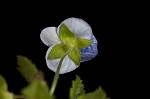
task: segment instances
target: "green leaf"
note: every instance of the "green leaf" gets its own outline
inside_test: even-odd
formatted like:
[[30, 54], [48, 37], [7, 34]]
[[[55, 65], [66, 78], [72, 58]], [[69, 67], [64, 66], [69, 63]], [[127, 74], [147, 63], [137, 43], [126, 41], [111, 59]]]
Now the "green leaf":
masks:
[[0, 99], [14, 99], [13, 96], [13, 94], [6, 91], [4, 91], [0, 90]]
[[78, 48], [82, 49], [87, 47], [93, 43], [93, 42], [94, 41], [83, 38], [77, 38], [76, 40], [76, 44]]
[[13, 99], [13, 94], [8, 92], [7, 89], [8, 91], [7, 84], [4, 78], [0, 75], [0, 99]]
[[34, 78], [37, 73], [37, 69], [35, 65], [27, 58], [23, 56], [18, 55], [17, 58], [17, 62], [19, 66], [18, 68], [17, 68], [22, 75], [29, 83], [32, 82]]
[[84, 97], [82, 98], [79, 97], [78, 99], [108, 99], [105, 92], [104, 91], [100, 86], [98, 89], [91, 93], [88, 93], [81, 97]]
[[68, 55], [71, 60], [77, 65], [80, 66], [81, 53], [80, 52], [77, 48], [73, 48], [72, 51], [70, 51]]
[[[7, 84], [4, 78], [0, 75], [0, 90], [5, 91], [7, 91]], [[0, 99], [1, 99], [1, 98], [0, 97]]]
[[25, 99], [55, 99], [51, 97], [50, 98], [49, 91], [48, 87], [45, 81], [41, 80], [34, 80], [31, 84], [22, 90], [23, 96], [24, 94]]
[[59, 33], [59, 37], [62, 42], [66, 45], [70, 47], [74, 47], [75, 45], [75, 38], [76, 40], [74, 33], [70, 31], [68, 27], [64, 24], [63, 23], [60, 27]]
[[76, 76], [76, 78], [72, 83], [72, 88], [70, 90], [70, 99], [77, 99], [78, 96], [83, 95], [85, 94], [84, 87], [84, 83], [83, 85], [82, 81], [79, 76]]
[[54, 59], [58, 59], [62, 57], [67, 51], [68, 49], [65, 45], [59, 44], [58, 44], [54, 46], [50, 52], [48, 56], [48, 57], [50, 60]]

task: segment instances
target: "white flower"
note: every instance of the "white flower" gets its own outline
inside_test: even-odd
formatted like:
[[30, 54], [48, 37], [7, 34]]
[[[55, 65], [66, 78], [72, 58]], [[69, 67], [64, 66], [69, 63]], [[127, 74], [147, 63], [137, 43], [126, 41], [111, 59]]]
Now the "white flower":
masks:
[[[92, 56], [87, 59], [86, 59], [83, 57], [81, 56], [81, 61], [81, 62], [86, 61], [91, 59], [97, 55], [97, 42], [95, 38], [92, 33], [92, 29], [91, 28], [84, 20], [76, 18], [69, 18], [65, 20], [57, 27], [59, 28], [53, 27], [48, 27], [42, 30], [41, 35], [40, 33], [40, 37], [43, 43], [49, 47], [48, 51], [47, 51], [45, 59], [46, 59], [46, 63], [49, 69], [53, 70], [52, 71], [56, 72], [60, 59], [56, 59], [50, 60], [48, 57], [49, 54], [54, 46], [58, 44], [62, 44], [63, 42], [59, 39], [59, 35], [60, 27], [63, 23], [64, 24], [68, 27], [70, 31], [74, 33], [77, 38], [84, 38], [90, 40], [92, 39], [94, 42], [92, 45], [85, 49], [88, 50], [85, 52], [86, 51], [84, 49], [80, 49], [81, 51], [81, 55], [87, 56], [85, 55], [91, 55], [89, 53], [91, 52], [92, 53], [94, 52], [89, 51], [90, 50], [94, 51], [95, 52]], [[73, 62], [69, 57], [68, 54], [64, 59], [62, 63], [61, 68], [59, 73], [62, 74], [72, 71], [78, 67], [78, 65]], [[90, 52], [86, 54], [87, 51]], [[91, 47], [93, 48], [92, 50]], [[94, 41], [93, 39], [94, 37]], [[93, 47], [91, 46], [95, 46]], [[83, 58], [84, 58], [83, 60], [82, 58]]]

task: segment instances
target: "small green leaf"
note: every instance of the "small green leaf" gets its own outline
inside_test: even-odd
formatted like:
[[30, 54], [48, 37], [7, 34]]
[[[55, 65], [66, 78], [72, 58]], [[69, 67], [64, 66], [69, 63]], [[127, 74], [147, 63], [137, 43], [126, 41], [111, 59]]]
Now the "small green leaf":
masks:
[[84, 87], [84, 83], [83, 85], [82, 81], [79, 76], [76, 76], [76, 78], [72, 83], [72, 88], [70, 90], [70, 99], [77, 99], [78, 96], [83, 95], [85, 94]]
[[68, 55], [71, 60], [77, 65], [80, 66], [81, 53], [80, 52], [77, 48], [73, 48], [72, 51], [70, 51]]
[[105, 92], [104, 91], [100, 86], [98, 89], [91, 93], [88, 93], [83, 96], [83, 98], [77, 98], [80, 99], [108, 99]]
[[[5, 91], [7, 91], [7, 84], [4, 78], [0, 75], [0, 90]], [[1, 99], [1, 98], [0, 97], [0, 99]]]
[[66, 45], [70, 47], [75, 45], [74, 40], [75, 42], [75, 37], [74, 33], [70, 31], [68, 27], [64, 24], [63, 23], [60, 27], [59, 33], [59, 37], [62, 42]]
[[0, 99], [14, 99], [13, 96], [13, 94], [6, 91], [4, 91], [0, 90]]
[[77, 38], [76, 41], [77, 47], [81, 49], [88, 47], [89, 45], [93, 43], [93, 42], [94, 41], [83, 38]]
[[49, 91], [48, 87], [45, 81], [41, 80], [34, 80], [31, 84], [22, 90], [22, 93], [25, 97], [25, 99], [55, 99], [51, 97], [50, 98]]
[[18, 55], [17, 58], [17, 62], [19, 66], [18, 68], [17, 68], [22, 75], [29, 83], [32, 82], [37, 72], [37, 69], [35, 65], [27, 58], [23, 56]]
[[50, 52], [48, 56], [48, 57], [50, 60], [54, 59], [58, 59], [62, 57], [67, 51], [68, 49], [65, 45], [59, 44], [58, 44], [54, 46]]

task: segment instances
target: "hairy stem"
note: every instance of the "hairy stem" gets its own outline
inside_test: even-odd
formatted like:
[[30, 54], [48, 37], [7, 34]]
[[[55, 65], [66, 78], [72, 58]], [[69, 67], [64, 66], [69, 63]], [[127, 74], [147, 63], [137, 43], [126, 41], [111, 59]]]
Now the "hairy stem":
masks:
[[57, 70], [54, 76], [54, 78], [51, 86], [50, 95], [52, 96], [54, 92], [58, 81], [60, 69], [63, 61], [66, 55], [67, 57], [68, 53], [72, 50], [69, 49], [62, 57], [60, 60], [60, 61], [58, 65]]

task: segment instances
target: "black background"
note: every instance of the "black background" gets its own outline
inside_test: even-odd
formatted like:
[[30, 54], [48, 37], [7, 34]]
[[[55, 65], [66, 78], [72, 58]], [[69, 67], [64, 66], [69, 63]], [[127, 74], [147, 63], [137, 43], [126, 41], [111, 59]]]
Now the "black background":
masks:
[[37, 65], [38, 69], [42, 70], [45, 74], [45, 78], [50, 86], [53, 79], [54, 73], [47, 68], [45, 61], [45, 54], [48, 48], [46, 45], [44, 45], [40, 39], [41, 30], [47, 27], [54, 26], [58, 26], [61, 22], [67, 18], [72, 17], [80, 18], [86, 21], [92, 27], [93, 33], [97, 39], [98, 43], [98, 48], [99, 52], [97, 56], [93, 59], [89, 61], [82, 63], [80, 67], [73, 71], [69, 73], [60, 76], [57, 88], [55, 93], [58, 99], [67, 99], [69, 95], [69, 89], [71, 86], [71, 80], [75, 79], [75, 75], [79, 75], [83, 81], [85, 85], [86, 92], [90, 92], [93, 91], [100, 86], [106, 91], [107, 95], [113, 99], [117, 97], [120, 91], [121, 92], [119, 88], [123, 89], [122, 78], [124, 78], [123, 73], [124, 68], [123, 63], [121, 63], [122, 58], [120, 57], [123, 52], [121, 52], [121, 39], [123, 39], [123, 34], [125, 30], [121, 28], [125, 25], [121, 23], [123, 23], [127, 20], [122, 12], [126, 11], [120, 7], [113, 4], [111, 2], [103, 4], [104, 3], [90, 3], [88, 6], [87, 4], [78, 2], [70, 4], [63, 5], [63, 4], [58, 5], [58, 2], [54, 3], [51, 2], [47, 4], [43, 3], [36, 5], [35, 3], [29, 4], [31, 3], [26, 3], [20, 2], [19, 4], [13, 5], [7, 5], [2, 9], [1, 14], [1, 22], [0, 47], [1, 62], [0, 63], [0, 74], [5, 77], [9, 85], [9, 90], [17, 94], [19, 93], [21, 88], [28, 84], [24, 79], [19, 73], [16, 69], [17, 66], [16, 61], [16, 55], [22, 55], [27, 57], [33, 61]]

